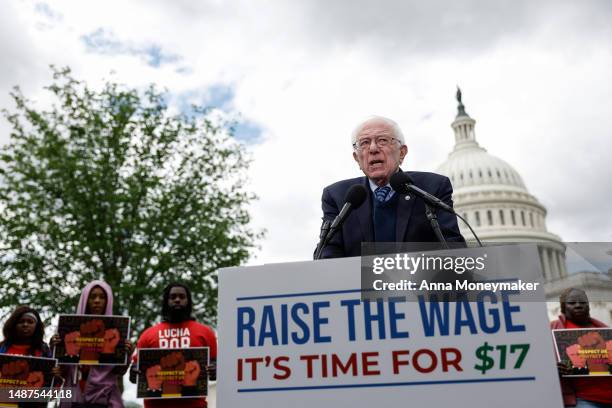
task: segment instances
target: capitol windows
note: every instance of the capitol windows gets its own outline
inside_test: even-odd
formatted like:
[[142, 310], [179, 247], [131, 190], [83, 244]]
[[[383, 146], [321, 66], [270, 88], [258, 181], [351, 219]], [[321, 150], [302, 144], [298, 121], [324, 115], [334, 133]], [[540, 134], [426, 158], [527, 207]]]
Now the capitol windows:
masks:
[[524, 211], [522, 209], [521, 211], [521, 217], [522, 225], [525, 226], [526, 226], [525, 215]]
[[493, 225], [493, 221], [492, 212], [491, 210], [487, 210], [487, 217], [488, 225]]
[[505, 222], [503, 210], [499, 210], [499, 214], [500, 220], [501, 225], [505, 225]]
[[530, 223], [531, 227], [534, 227], [533, 214], [531, 211], [529, 214]]
[[511, 219], [512, 225], [516, 225], [516, 221], [515, 214], [514, 210], [511, 210], [510, 215], [511, 213]]
[[475, 211], [475, 218], [476, 224], [477, 226], [481, 226], [479, 211]]
[[544, 225], [544, 220], [541, 214], [537, 214], [536, 221], [536, 225], [539, 227], [543, 227]]

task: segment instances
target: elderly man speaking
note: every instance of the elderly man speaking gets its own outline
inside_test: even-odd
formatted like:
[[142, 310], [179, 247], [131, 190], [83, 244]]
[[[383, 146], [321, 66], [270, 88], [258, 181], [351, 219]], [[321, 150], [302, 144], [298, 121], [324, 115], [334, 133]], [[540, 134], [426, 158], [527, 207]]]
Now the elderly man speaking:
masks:
[[[353, 156], [365, 176], [337, 182], [325, 188], [322, 195], [322, 205], [324, 222], [333, 220], [339, 213], [345, 202], [347, 192], [352, 186], [362, 184], [368, 192], [365, 202], [348, 216], [340, 229], [322, 250], [320, 258], [329, 258], [361, 256], [361, 242], [434, 242], [438, 240], [426, 216], [423, 200], [394, 191], [389, 183], [392, 175], [401, 170], [400, 167], [408, 151], [402, 132], [396, 122], [387, 118], [375, 116], [368, 119], [359, 125], [352, 134]], [[452, 187], [449, 178], [433, 173], [411, 171], [406, 173], [413, 181], [415, 185], [452, 206]], [[445, 239], [450, 242], [465, 242], [458, 229], [456, 216], [443, 211], [437, 211], [438, 221]]]

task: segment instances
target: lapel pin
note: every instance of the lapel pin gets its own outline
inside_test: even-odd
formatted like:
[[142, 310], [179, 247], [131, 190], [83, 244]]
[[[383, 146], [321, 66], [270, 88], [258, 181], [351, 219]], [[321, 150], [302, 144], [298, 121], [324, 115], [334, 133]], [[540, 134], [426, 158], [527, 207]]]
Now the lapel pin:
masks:
[[411, 197], [408, 195], [406, 195], [404, 199], [407, 201], [410, 200]]

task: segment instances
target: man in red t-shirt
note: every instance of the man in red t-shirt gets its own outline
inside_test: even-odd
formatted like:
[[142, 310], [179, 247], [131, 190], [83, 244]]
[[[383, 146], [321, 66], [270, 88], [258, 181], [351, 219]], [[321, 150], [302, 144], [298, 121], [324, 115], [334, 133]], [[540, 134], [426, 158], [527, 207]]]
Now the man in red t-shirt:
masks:
[[[206, 368], [209, 380], [216, 380], [216, 367], [217, 343], [214, 331], [208, 326], [196, 322], [191, 315], [192, 311], [192, 300], [191, 293], [186, 285], [179, 283], [172, 283], [165, 288], [163, 293], [162, 314], [163, 321], [145, 330], [141, 335], [137, 343], [137, 348], [178, 348], [209, 347], [210, 363]], [[144, 408], [172, 407], [199, 408], [206, 407], [206, 398], [169, 399], [144, 399]], [[130, 376], [130, 381], [135, 382], [136, 364], [133, 364]]]

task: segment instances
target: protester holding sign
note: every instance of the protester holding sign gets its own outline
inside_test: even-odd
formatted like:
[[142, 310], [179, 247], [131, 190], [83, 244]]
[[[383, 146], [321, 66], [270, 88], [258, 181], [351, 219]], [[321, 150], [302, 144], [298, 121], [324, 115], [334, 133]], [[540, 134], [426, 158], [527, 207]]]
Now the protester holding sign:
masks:
[[12, 313], [4, 325], [3, 330], [4, 339], [0, 344], [0, 353], [6, 354], [36, 356], [37, 357], [51, 357], [51, 352], [48, 345], [43, 341], [44, 331], [44, 325], [37, 311], [27, 306], [19, 306]]
[[[200, 347], [209, 347], [211, 364], [205, 368], [209, 380], [216, 380], [216, 364], [217, 346], [216, 335], [210, 327], [196, 322], [192, 316], [192, 294], [186, 285], [179, 283], [171, 283], [164, 290], [162, 300], [162, 322], [147, 329], [142, 333], [137, 343], [137, 349], [147, 349], [158, 348], [165, 349], [178, 348], [182, 349]], [[184, 399], [167, 398], [163, 399], [144, 399], [145, 408], [172, 407], [198, 408], [207, 407], [206, 398], [190, 398]], [[164, 384], [154, 372], [138, 373], [146, 376], [150, 383], [158, 381], [163, 393]], [[137, 371], [134, 363], [130, 381], [135, 382]], [[185, 366], [184, 371], [190, 371]]]
[[[13, 312], [5, 323], [3, 329], [3, 334], [4, 338], [0, 345], [0, 354], [42, 357], [51, 357], [51, 352], [49, 346], [43, 341], [44, 331], [44, 325], [37, 311], [27, 306], [19, 306]], [[7, 377], [8, 373], [12, 377], [18, 376], [18, 372], [23, 372], [24, 378], [30, 387], [33, 387], [44, 382], [43, 374], [39, 371], [32, 371], [23, 366], [28, 363], [23, 361], [17, 361], [2, 367], [1, 377]], [[25, 407], [46, 407], [46, 403], [22, 403], [18, 406]], [[59, 370], [55, 369], [52, 374], [59, 375]]]
[[[127, 372], [128, 365], [120, 366], [71, 366], [62, 370], [66, 381], [65, 387], [75, 387], [73, 397], [69, 400], [62, 400], [59, 408], [98, 407], [123, 408], [123, 403], [117, 381]], [[87, 284], [81, 294], [76, 313], [92, 315], [113, 315], [113, 293], [111, 287], [104, 281], [96, 280]], [[79, 343], [76, 338], [79, 333], [75, 335], [64, 338], [64, 345], [69, 353], [78, 353]], [[100, 327], [92, 324], [84, 329], [94, 337]], [[133, 346], [129, 341], [125, 341], [125, 346], [128, 356], [133, 352]], [[57, 334], [52, 337], [51, 342], [53, 346], [59, 344], [61, 340]]]
[[[565, 406], [588, 407], [609, 407], [612, 402], [612, 376], [593, 378], [561, 378], [562, 392]], [[590, 310], [587, 295], [583, 290], [576, 288], [568, 288], [559, 296], [561, 313], [556, 321], [551, 322], [551, 329], [576, 329], [608, 327], [602, 322], [590, 317]], [[571, 374], [570, 368], [563, 362], [558, 362], [558, 369], [561, 376]], [[574, 360], [581, 357], [577, 355], [569, 355]]]
[[58, 333], [62, 341], [54, 347], [54, 356], [62, 364], [101, 365], [126, 365], [128, 361], [125, 344], [129, 336], [130, 317], [124, 316], [80, 315], [62, 315], [58, 319]]

